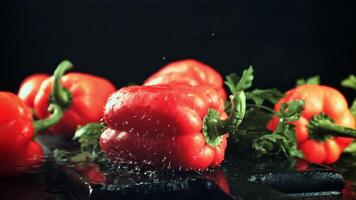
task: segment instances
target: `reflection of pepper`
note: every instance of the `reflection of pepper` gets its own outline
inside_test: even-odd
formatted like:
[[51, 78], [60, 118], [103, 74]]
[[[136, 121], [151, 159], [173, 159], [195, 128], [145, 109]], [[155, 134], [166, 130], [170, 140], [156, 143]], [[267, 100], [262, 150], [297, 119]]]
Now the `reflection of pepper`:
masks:
[[[147, 164], [159, 168], [169, 168], [196, 169], [205, 168], [218, 165], [223, 161], [226, 147], [227, 127], [229, 127], [229, 122], [233, 123], [237, 123], [234, 117], [223, 120], [227, 117], [224, 111], [224, 101], [216, 91], [210, 87], [199, 86], [195, 87], [180, 85], [157, 85], [155, 86], [134, 86], [122, 88], [111, 96], [107, 102], [104, 114], [104, 119], [109, 128], [105, 130], [100, 139], [100, 146], [107, 156], [111, 159], [129, 163]], [[244, 92], [240, 95], [244, 97]], [[208, 109], [214, 109], [214, 112]]]
[[[326, 86], [318, 85], [302, 85], [287, 92], [283, 98], [275, 105], [275, 110], [278, 111], [283, 103], [285, 103], [296, 100], [304, 100], [304, 109], [300, 118], [294, 122], [298, 147], [302, 152], [306, 160], [316, 163], [325, 163], [329, 164], [337, 161], [343, 151], [352, 141], [352, 139], [347, 137], [355, 137], [351, 135], [355, 133], [355, 120], [352, 114], [348, 108], [347, 102], [341, 93], [334, 89]], [[278, 124], [278, 120], [275, 116], [267, 126], [269, 129], [274, 130]], [[340, 134], [345, 137], [338, 137]]]
[[98, 165], [92, 163], [85, 166], [76, 165], [75, 168], [75, 169], [83, 175], [84, 175], [86, 179], [92, 183], [100, 184], [104, 184], [106, 182], [106, 178], [102, 172], [100, 170], [98, 166]]
[[52, 103], [59, 105], [64, 111], [64, 115], [60, 122], [49, 129], [52, 132], [69, 136], [73, 136], [74, 133], [77, 127], [92, 122], [97, 122], [101, 119], [103, 112], [103, 108], [110, 94], [115, 91], [115, 87], [108, 81], [102, 78], [82, 73], [69, 73], [63, 76], [64, 72], [72, 68], [72, 64], [68, 61], [63, 61], [58, 67], [54, 74], [54, 76], [44, 81], [39, 90], [38, 94], [36, 95], [34, 108], [36, 113], [40, 119], [45, 118], [49, 115], [47, 109], [49, 104]]
[[34, 106], [34, 101], [35, 97], [38, 92], [39, 88], [43, 81], [49, 77], [47, 74], [35, 74], [28, 76], [21, 84], [21, 85], [19, 89], [18, 95], [29, 107], [33, 108]]
[[211, 172], [210, 170], [202, 174], [202, 176], [206, 178], [215, 182], [220, 188], [222, 190], [227, 194], [231, 193], [230, 192], [230, 189], [229, 184], [226, 178], [225, 177], [224, 173], [220, 168], [216, 167]]
[[60, 110], [56, 109], [55, 113], [51, 116], [53, 117], [42, 121], [33, 122], [31, 109], [25, 105], [26, 104], [15, 95], [8, 92], [0, 92], [0, 156], [1, 160], [0, 169], [0, 176], [9, 176], [26, 171], [33, 168], [41, 163], [43, 156], [43, 151], [41, 146], [36, 142], [32, 140], [34, 136], [35, 129], [39, 131], [45, 128], [59, 120], [54, 116], [60, 115]]
[[209, 66], [195, 60], [191, 59], [186, 59], [188, 60], [183, 60], [170, 63], [151, 76], [145, 81], [144, 85], [148, 85], [169, 84], [173, 83], [176, 84], [186, 84], [191, 86], [204, 85], [212, 87], [217, 90], [220, 95], [225, 99], [227, 95], [223, 87], [223, 79], [219, 73]]

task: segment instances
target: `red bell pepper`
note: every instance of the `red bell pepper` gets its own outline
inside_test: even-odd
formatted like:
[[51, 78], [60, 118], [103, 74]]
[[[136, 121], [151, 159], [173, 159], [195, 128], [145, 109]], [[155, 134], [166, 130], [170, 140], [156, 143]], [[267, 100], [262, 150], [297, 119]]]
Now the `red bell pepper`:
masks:
[[34, 74], [29, 76], [22, 82], [18, 92], [18, 96], [31, 108], [35, 107], [34, 106], [34, 101], [35, 97], [38, 92], [39, 88], [43, 81], [49, 77], [47, 74]]
[[202, 86], [196, 87], [178, 84], [165, 84], [167, 85], [139, 86], [124, 87], [112, 95], [109, 99], [105, 107], [104, 116], [104, 120], [109, 128], [104, 131], [100, 138], [100, 145], [105, 154], [112, 160], [127, 163], [134, 163], [140, 165], [149, 165], [155, 168], [190, 169], [201, 169], [218, 165], [223, 161], [226, 147], [227, 133], [232, 126], [240, 123], [245, 110], [245, 97], [242, 90], [235, 99], [239, 108], [227, 120], [227, 115], [224, 111], [224, 100], [216, 90], [208, 86]]
[[40, 119], [48, 117], [49, 113], [47, 109], [49, 104], [53, 103], [59, 105], [64, 112], [63, 116], [59, 123], [51, 127], [49, 130], [54, 133], [72, 137], [77, 127], [92, 122], [98, 122], [102, 118], [103, 112], [103, 108], [109, 96], [116, 90], [113, 84], [105, 79], [87, 74], [81, 73], [70, 73], [63, 75], [67, 70], [72, 69], [72, 64], [68, 61], [63, 61], [56, 70], [53, 77], [46, 79], [42, 84], [35, 98], [34, 108], [36, 113]]
[[27, 171], [27, 170], [32, 169], [41, 164], [43, 157], [43, 151], [41, 146], [36, 142], [33, 139], [35, 131], [40, 131], [57, 122], [61, 115], [61, 111], [59, 107], [53, 106], [50, 107], [53, 114], [48, 118], [41, 121], [33, 122], [31, 109], [16, 95], [8, 92], [0, 92], [0, 156], [1, 160], [0, 169], [0, 177], [5, 176], [9, 176]]
[[[327, 86], [306, 84], [288, 91], [285, 95], [275, 106], [275, 110], [279, 111], [283, 103], [285, 103], [297, 100], [304, 100], [304, 109], [300, 118], [296, 121], [291, 123], [295, 125], [296, 139], [298, 144], [298, 148], [302, 151], [306, 160], [316, 163], [324, 163], [329, 164], [333, 163], [339, 159], [340, 155], [348, 145], [352, 144], [352, 138], [348, 137], [355, 137], [356, 132], [355, 127], [355, 120], [348, 107], [347, 102], [342, 94], [337, 90]], [[273, 130], [278, 126], [278, 118], [274, 117], [267, 126], [268, 129]]]
[[198, 61], [191, 59], [184, 60], [173, 62], [167, 65], [162, 68], [157, 72], [148, 78], [144, 83], [144, 85], [148, 85], [171, 84], [171, 83], [178, 84], [186, 84], [192, 86], [204, 85], [209, 86], [217, 90], [220, 95], [222, 96], [225, 100], [227, 96], [225, 91], [223, 87], [223, 79], [219, 73], [209, 66]]

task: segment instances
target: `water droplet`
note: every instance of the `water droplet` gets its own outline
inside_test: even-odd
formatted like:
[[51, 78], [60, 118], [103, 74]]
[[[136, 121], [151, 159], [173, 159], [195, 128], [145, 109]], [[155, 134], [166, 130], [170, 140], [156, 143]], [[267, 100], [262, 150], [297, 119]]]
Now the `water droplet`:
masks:
[[165, 162], [167, 158], [168, 157], [164, 157], [162, 160], [162, 162]]

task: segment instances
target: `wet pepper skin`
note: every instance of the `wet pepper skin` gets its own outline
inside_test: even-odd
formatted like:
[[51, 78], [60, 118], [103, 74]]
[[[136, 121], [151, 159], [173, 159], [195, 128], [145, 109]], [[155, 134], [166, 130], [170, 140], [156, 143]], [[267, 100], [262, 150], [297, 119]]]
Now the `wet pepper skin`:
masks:
[[34, 74], [29, 76], [25, 79], [22, 82], [18, 92], [18, 95], [26, 104], [27, 105], [32, 108], [34, 107], [34, 101], [36, 94], [37, 94], [41, 84], [45, 80], [49, 77], [47, 74]]
[[[327, 115], [338, 125], [351, 128], [355, 128], [355, 120], [348, 107], [347, 101], [340, 92], [330, 87], [319, 85], [302, 85], [287, 92], [283, 98], [275, 105], [275, 109], [277, 112], [282, 104], [295, 100], [304, 100], [304, 109], [300, 119], [294, 122], [298, 146], [304, 155], [305, 159], [311, 162], [318, 163], [324, 163], [329, 164], [333, 163], [339, 159], [340, 155], [348, 145], [352, 143], [352, 138], [336, 137], [332, 137], [324, 141], [320, 141], [310, 138], [308, 127], [308, 121], [315, 115], [317, 115], [323, 112]], [[267, 126], [270, 130], [274, 130], [278, 123], [278, 119], [274, 117]]]
[[[48, 129], [53, 133], [72, 137], [77, 127], [92, 122], [98, 122], [102, 118], [103, 108], [108, 98], [116, 89], [110, 82], [103, 78], [81, 73], [68, 73], [62, 77], [61, 82], [64, 88], [68, 90], [71, 94], [71, 102], [68, 108], [64, 109], [64, 114], [60, 122]], [[47, 110], [50, 102], [50, 96], [52, 92], [53, 83], [53, 79], [52, 77], [45, 80], [42, 84], [35, 98], [34, 107], [36, 113], [40, 119], [46, 118], [50, 114]]]
[[157, 168], [188, 169], [201, 169], [218, 165], [223, 161], [226, 147], [226, 142], [227, 134], [221, 136], [221, 142], [214, 147], [207, 144], [202, 131], [204, 117], [207, 113], [210, 107], [221, 113], [221, 120], [227, 117], [224, 111], [224, 101], [216, 91], [210, 87], [201, 86], [197, 87], [178, 85], [158, 85], [156, 86], [134, 86], [122, 88], [111, 96], [105, 107], [104, 119], [108, 126], [101, 136], [100, 141], [100, 145], [102, 149], [110, 159], [127, 163], [148, 164]]
[[0, 167], [0, 177], [13, 175], [24, 172], [27, 170], [32, 169], [41, 164], [43, 157], [43, 151], [41, 146], [37, 142], [33, 141], [34, 133], [34, 129], [31, 110], [17, 95], [7, 92], [0, 92], [0, 158], [1, 162]]
[[217, 90], [220, 95], [226, 100], [227, 95], [223, 87], [223, 79], [219, 73], [209, 66], [198, 61], [191, 59], [184, 60], [173, 62], [165, 66], [157, 72], [148, 78], [144, 83], [144, 85], [151, 85], [168, 84], [175, 83], [184, 84], [192, 86], [203, 85], [209, 86]]

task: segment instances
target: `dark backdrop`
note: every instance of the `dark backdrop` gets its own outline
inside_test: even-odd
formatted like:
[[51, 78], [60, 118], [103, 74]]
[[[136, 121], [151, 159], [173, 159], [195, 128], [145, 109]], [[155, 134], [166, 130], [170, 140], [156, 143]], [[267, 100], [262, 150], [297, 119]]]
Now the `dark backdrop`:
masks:
[[[223, 3], [205, 2], [186, 3], [168, 2], [53, 2], [6, 2], [0, 3], [1, 64], [0, 83], [0, 90], [17, 91], [20, 81], [31, 73], [40, 72], [51, 73], [59, 62], [64, 59], [69, 59], [74, 62], [76, 71], [91, 73], [106, 77], [119, 86], [129, 82], [140, 83], [152, 73], [170, 61], [187, 58], [194, 58], [209, 64], [225, 75], [231, 72], [239, 72], [249, 65], [253, 65], [256, 72], [255, 86], [261, 88], [275, 87], [286, 89], [293, 86], [297, 78], [320, 74], [324, 83], [338, 87], [340, 80], [356, 70], [356, 4], [351, 2], [332, 2], [326, 1], [321, 3], [277, 2], [227, 2]], [[353, 95], [352, 91], [342, 89], [349, 97]]]

